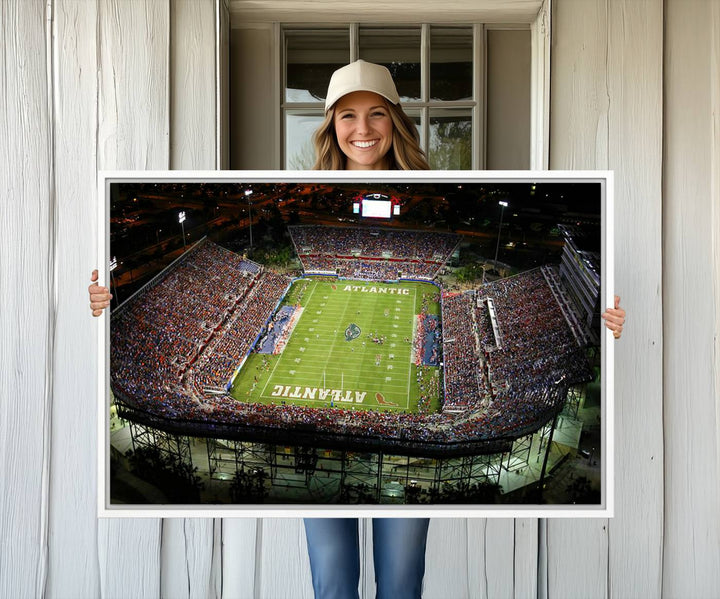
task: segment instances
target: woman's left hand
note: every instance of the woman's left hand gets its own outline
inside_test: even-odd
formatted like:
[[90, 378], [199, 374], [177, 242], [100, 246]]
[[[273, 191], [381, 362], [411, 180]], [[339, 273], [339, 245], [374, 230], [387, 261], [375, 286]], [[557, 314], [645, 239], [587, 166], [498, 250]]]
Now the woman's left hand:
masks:
[[620, 297], [616, 295], [614, 298], [614, 308], [608, 308], [602, 315], [602, 317], [605, 321], [605, 326], [613, 332], [614, 339], [619, 339], [622, 333], [626, 315], [625, 310], [620, 307]]

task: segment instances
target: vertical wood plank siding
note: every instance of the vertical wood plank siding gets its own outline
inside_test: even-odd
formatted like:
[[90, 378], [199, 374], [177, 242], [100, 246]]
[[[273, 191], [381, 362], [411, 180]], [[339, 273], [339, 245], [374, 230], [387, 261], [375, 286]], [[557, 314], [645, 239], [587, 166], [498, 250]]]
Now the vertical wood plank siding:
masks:
[[539, 578], [540, 572], [539, 559], [540, 555], [539, 532], [539, 519], [517, 518], [514, 521], [514, 530], [513, 537], [514, 541], [513, 574], [513, 597], [522, 598], [539, 596]]
[[161, 596], [174, 598], [219, 597], [216, 591], [221, 573], [218, 568], [213, 568], [213, 561], [222, 558], [213, 551], [214, 541], [214, 521], [210, 519], [192, 519], [168, 518], [163, 520], [161, 562]]
[[[467, 571], [469, 596], [471, 598], [480, 596], [489, 599], [496, 597], [512, 597], [514, 587], [514, 557], [515, 546], [513, 519], [468, 519], [467, 551], [468, 557], [465, 567]], [[443, 546], [453, 537], [447, 537], [445, 543], [441, 543], [439, 548], [442, 552]], [[444, 596], [439, 593], [438, 598]]]
[[659, 597], [662, 592], [661, 566], [663, 547], [663, 365], [663, 342], [662, 261], [662, 184], [663, 2], [659, 0], [641, 1], [608, 2], [609, 168], [615, 171], [615, 287], [630, 315], [627, 332], [615, 346], [615, 517], [608, 522], [609, 563], [608, 582], [610, 595], [616, 597]]
[[52, 436], [49, 524], [50, 528], [47, 597], [96, 597], [100, 595], [100, 579], [97, 548], [98, 524], [94, 508], [96, 495], [97, 430], [94, 416], [97, 412], [96, 321], [88, 321], [87, 287], [91, 269], [97, 266], [92, 258], [97, 252], [97, 205], [96, 178], [98, 101], [97, 6], [92, 3], [63, 0], [54, 3], [52, 17], [54, 68], [54, 182], [56, 197], [55, 238], [57, 336], [54, 350]]
[[171, 0], [170, 9], [171, 24], [170, 41], [170, 169], [211, 170], [217, 168], [216, 161], [217, 82], [216, 77], [215, 11], [214, 0]]
[[663, 3], [659, 0], [577, 2], [554, 0], [551, 103], [551, 168], [608, 169], [615, 170], [615, 286], [630, 317], [622, 340], [615, 345], [615, 447], [616, 517], [609, 521], [549, 521], [547, 538], [549, 597], [661, 596], [660, 565], [663, 539], [662, 330], [661, 274], [662, 270], [661, 232]]
[[[470, 563], [474, 563], [479, 570], [483, 569], [482, 563], [475, 561], [477, 545], [484, 546], [484, 541], [482, 536], [483, 531], [476, 531], [480, 534], [473, 535], [474, 546], [472, 555], [469, 551], [470, 534], [467, 519], [431, 519], [429, 528], [426, 555], [426, 575], [424, 583], [424, 596], [428, 599], [440, 599], [447, 596], [450, 590], [459, 598], [467, 598], [471, 596], [470, 589], [475, 589], [476, 597], [482, 586], [476, 586], [468, 579]], [[370, 552], [368, 559], [372, 556]]]
[[0, 367], [0, 580], [0, 595], [4, 597], [32, 597], [42, 595], [47, 573], [46, 558], [50, 440], [48, 430], [51, 415], [52, 353], [54, 321], [53, 216], [55, 197], [52, 187], [52, 139], [49, 106], [50, 85], [46, 49], [45, 2], [37, 0], [23, 3], [1, 3], [0, 8], [0, 56], [2, 67], [0, 79], [0, 181]]
[[720, 12], [714, 1], [666, 1], [665, 87], [664, 224], [664, 282], [665, 390], [664, 413], [665, 452], [665, 542], [663, 560], [663, 591], [669, 597], [717, 597], [720, 591], [720, 482], [720, 433], [718, 427], [720, 408], [720, 389], [717, 385], [720, 357], [717, 353], [720, 326], [717, 291], [720, 269], [717, 252], [719, 233], [717, 215], [720, 199], [717, 169], [720, 151], [718, 53], [720, 41]]
[[[96, 520], [95, 333], [99, 322], [89, 317], [85, 289], [96, 258], [96, 169], [211, 169], [227, 159], [228, 104], [217, 74], [227, 68], [229, 18], [227, 0], [7, 0], [0, 3], [0, 126], [0, 490], [0, 596], [16, 598], [308, 598], [312, 596], [304, 531], [301, 519]], [[430, 526], [424, 598], [562, 597], [720, 597], [720, 187], [720, 3], [701, 0], [552, 0], [550, 168], [615, 170], [616, 286], [630, 315], [623, 339], [615, 345], [616, 518], [609, 520], [510, 520], [434, 519]], [[362, 587], [370, 597], [374, 589], [369, 523], [364, 521]]]
[[216, 20], [216, 65], [218, 81], [217, 85], [218, 95], [216, 102], [218, 119], [216, 125], [218, 139], [217, 148], [217, 168], [228, 169], [230, 158], [230, 132], [229, 105], [230, 73], [230, 20], [228, 0], [215, 0]]
[[[99, 102], [97, 156], [98, 168], [102, 170], [123, 169], [167, 169], [169, 165], [169, 109], [168, 88], [169, 2], [126, 2], [122, 0], [101, 0], [98, 4], [99, 56]], [[158, 519], [140, 520], [99, 520], [99, 548], [102, 598], [132, 597], [138, 599], [159, 597], [161, 586], [162, 521]]]
[[258, 541], [255, 571], [256, 597], [291, 597], [301, 599], [312, 599], [313, 595], [305, 535], [302, 519], [283, 519], [265, 518], [258, 521]]
[[[222, 599], [251, 599], [262, 596], [257, 592], [255, 581], [255, 572], [259, 567], [256, 541], [258, 528], [262, 520], [253, 518], [244, 518], [242, 519], [227, 519], [222, 521], [222, 564], [223, 568], [222, 591]], [[282, 555], [286, 555], [284, 549]]]
[[[712, 240], [711, 266], [709, 276], [714, 282], [713, 289], [714, 307], [713, 311], [714, 325], [709, 333], [714, 340], [712, 352], [713, 360], [710, 384], [715, 401], [715, 441], [716, 447], [720, 444], [717, 437], [720, 426], [720, 5], [713, 4], [710, 16], [712, 30], [710, 71], [711, 123], [712, 137], [710, 150], [711, 154], [710, 175], [711, 182], [710, 221], [710, 229]], [[720, 502], [715, 487], [715, 508], [709, 507], [710, 521], [714, 524], [715, 550], [719, 544], [718, 540], [718, 510], [717, 506]], [[720, 588], [719, 575], [715, 567], [714, 577], [707, 581], [709, 592]], [[720, 459], [716, 451], [714, 464], [715, 480], [720, 479]], [[680, 575], [677, 580], [681, 582]]]

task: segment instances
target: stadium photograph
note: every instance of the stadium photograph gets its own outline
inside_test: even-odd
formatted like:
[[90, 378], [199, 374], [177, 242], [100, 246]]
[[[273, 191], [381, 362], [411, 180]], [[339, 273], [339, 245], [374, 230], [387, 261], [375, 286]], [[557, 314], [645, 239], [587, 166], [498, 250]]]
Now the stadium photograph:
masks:
[[368, 505], [568, 506], [605, 507], [607, 473], [600, 326], [603, 186], [599, 180], [338, 182], [318, 177], [317, 182], [124, 179], [107, 183], [110, 243], [108, 284], [114, 296], [110, 314], [107, 488], [109, 506]]

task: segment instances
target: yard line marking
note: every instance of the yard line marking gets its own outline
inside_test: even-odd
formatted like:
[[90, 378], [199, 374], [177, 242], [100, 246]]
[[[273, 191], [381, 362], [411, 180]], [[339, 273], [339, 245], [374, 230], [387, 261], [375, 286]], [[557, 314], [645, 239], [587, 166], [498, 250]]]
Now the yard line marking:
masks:
[[266, 389], [268, 385], [272, 379], [275, 371], [277, 367], [280, 363], [282, 358], [282, 354], [281, 354], [275, 364], [266, 382], [265, 386], [264, 386], [260, 396], [263, 398], [266, 398], [265, 393]]
[[309, 304], [312, 297], [317, 287], [318, 283], [318, 281], [312, 281], [314, 284], [309, 297], [307, 298], [306, 302]]
[[[411, 349], [409, 363], [408, 367], [407, 388], [407, 409], [410, 409], [410, 383], [412, 372], [412, 348], [414, 344], [413, 334], [414, 332], [412, 329], [410, 333], [411, 343]], [[417, 287], [414, 287], [413, 313], [417, 312]]]

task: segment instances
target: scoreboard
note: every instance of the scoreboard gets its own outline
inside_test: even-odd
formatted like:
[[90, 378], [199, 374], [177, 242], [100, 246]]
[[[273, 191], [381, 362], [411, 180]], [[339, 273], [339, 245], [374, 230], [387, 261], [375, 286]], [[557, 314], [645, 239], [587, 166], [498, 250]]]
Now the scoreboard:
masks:
[[353, 202], [353, 213], [358, 214], [364, 218], [370, 218], [389, 219], [400, 214], [400, 209], [401, 201], [397, 198], [378, 193], [370, 193], [363, 196], [357, 196]]

